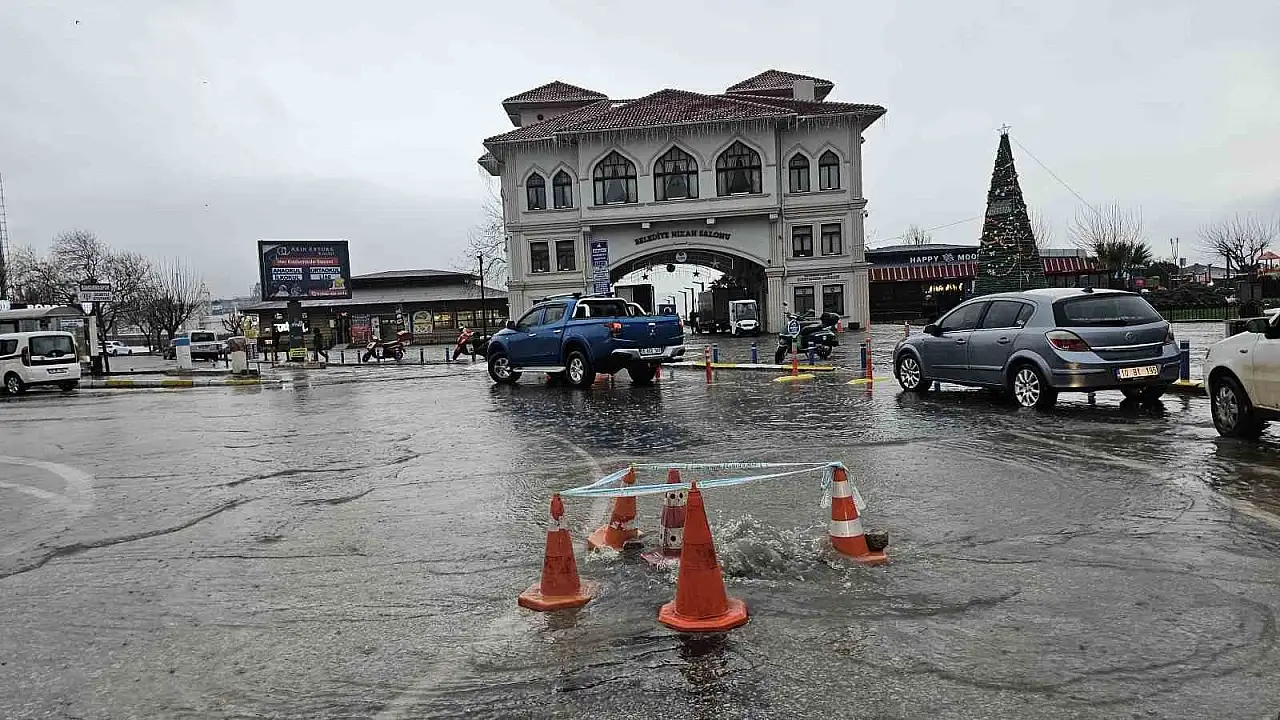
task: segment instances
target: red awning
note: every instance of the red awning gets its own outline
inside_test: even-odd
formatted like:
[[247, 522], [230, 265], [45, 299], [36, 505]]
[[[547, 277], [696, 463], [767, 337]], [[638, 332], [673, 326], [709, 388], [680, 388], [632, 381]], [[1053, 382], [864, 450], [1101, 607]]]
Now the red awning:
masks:
[[939, 280], [947, 279], [968, 280], [976, 277], [976, 262], [962, 262], [945, 264], [925, 264], [901, 266], [871, 266], [869, 278], [871, 282], [889, 282]]
[[1042, 257], [1045, 275], [1074, 275], [1094, 273], [1100, 271], [1094, 259], [1075, 256], [1068, 256], [1064, 257]]
[[1259, 259], [1262, 260], [1269, 261], [1280, 260], [1280, 255], [1276, 254], [1277, 253], [1271, 251], [1267, 251], [1261, 255]]

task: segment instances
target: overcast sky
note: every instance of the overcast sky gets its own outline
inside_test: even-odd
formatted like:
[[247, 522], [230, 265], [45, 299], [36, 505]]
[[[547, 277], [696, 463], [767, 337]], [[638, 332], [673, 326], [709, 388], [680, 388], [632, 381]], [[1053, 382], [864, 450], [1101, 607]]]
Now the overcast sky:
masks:
[[[1, 0], [0, 16], [0, 156], [12, 242], [43, 246], [62, 229], [89, 228], [114, 246], [189, 260], [199, 266], [215, 295], [244, 294], [255, 280], [254, 241], [261, 237], [349, 237], [355, 271], [454, 266], [485, 190], [476, 162], [483, 137], [511, 128], [499, 104], [504, 97], [557, 78], [618, 97], [635, 97], [667, 86], [713, 93], [769, 67], [825, 77], [837, 85], [829, 99], [884, 104], [889, 113], [868, 132], [864, 151], [871, 245], [884, 244], [914, 223], [927, 228], [981, 216], [1000, 125], [1089, 202], [1141, 207], [1156, 254], [1169, 255], [1168, 237], [1181, 236], [1183, 254], [1195, 257], [1198, 225], [1238, 209], [1280, 213], [1280, 3], [1139, 1], [1050, 3], [922, 2], [675, 2], [483, 2], [218, 0], [82, 1]], [[1055, 224], [1057, 245], [1067, 244], [1065, 227], [1080, 202], [1019, 146], [1014, 147], [1025, 197]], [[936, 242], [976, 243], [981, 226], [976, 220], [932, 232]]]

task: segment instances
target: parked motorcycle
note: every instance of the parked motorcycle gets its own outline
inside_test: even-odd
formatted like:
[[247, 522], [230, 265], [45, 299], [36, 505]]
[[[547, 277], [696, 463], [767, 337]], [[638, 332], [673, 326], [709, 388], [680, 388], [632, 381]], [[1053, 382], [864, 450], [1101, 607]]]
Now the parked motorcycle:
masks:
[[375, 358], [380, 361], [387, 358], [392, 358], [398, 362], [402, 359], [412, 336], [408, 331], [403, 330], [397, 332], [394, 340], [373, 340], [368, 343], [362, 361], [366, 363]]
[[831, 356], [833, 348], [840, 343], [834, 330], [840, 318], [839, 314], [827, 312], [822, 314], [818, 320], [809, 315], [800, 316], [787, 312], [787, 328], [779, 334], [778, 347], [775, 353], [775, 364], [783, 364], [786, 358], [792, 351], [793, 345], [797, 354], [807, 354], [811, 348], [818, 357], [825, 360]]

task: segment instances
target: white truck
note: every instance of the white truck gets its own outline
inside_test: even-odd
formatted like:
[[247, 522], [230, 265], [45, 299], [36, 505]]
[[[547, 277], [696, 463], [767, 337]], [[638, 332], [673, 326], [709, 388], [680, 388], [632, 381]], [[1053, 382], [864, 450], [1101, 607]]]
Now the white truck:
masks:
[[1280, 310], [1271, 310], [1266, 317], [1249, 320], [1244, 331], [1231, 336], [1211, 346], [1206, 357], [1204, 373], [1207, 393], [1211, 402], [1211, 414], [1216, 429], [1223, 436], [1255, 438], [1261, 434], [1268, 421], [1280, 419]]

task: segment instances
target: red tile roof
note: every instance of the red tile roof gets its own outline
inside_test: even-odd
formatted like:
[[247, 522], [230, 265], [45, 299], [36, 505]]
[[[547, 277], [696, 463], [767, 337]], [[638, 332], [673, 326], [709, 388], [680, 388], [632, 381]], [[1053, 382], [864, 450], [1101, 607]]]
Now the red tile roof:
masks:
[[507, 98], [501, 103], [505, 106], [510, 105], [541, 104], [552, 104], [578, 102], [588, 102], [597, 100], [606, 99], [607, 96], [601, 93], [562, 82], [557, 80]]
[[774, 106], [791, 110], [802, 116], [811, 115], [851, 114], [881, 116], [886, 112], [884, 107], [876, 105], [821, 101], [803, 101], [790, 98], [785, 98], [734, 93], [736, 94], [721, 96], [736, 99], [740, 99]]
[[771, 69], [728, 87], [726, 92], [735, 94], [742, 93], [750, 93], [762, 91], [774, 91], [791, 90], [796, 80], [808, 79], [814, 81], [815, 93], [818, 98], [822, 98], [834, 88], [834, 83], [828, 80], [806, 75]]
[[581, 121], [588, 120], [610, 111], [611, 103], [606, 99], [597, 101], [583, 107], [538, 123], [518, 128], [509, 132], [487, 138], [484, 143], [503, 143], [552, 139], [557, 133]]
[[566, 133], [593, 132], [714, 122], [785, 117], [793, 113], [779, 107], [730, 97], [706, 95], [682, 90], [664, 89], [564, 129]]

